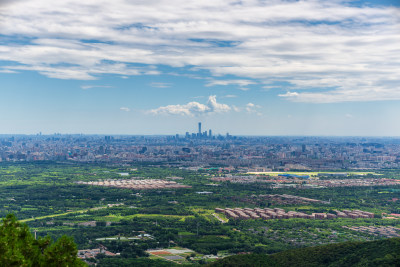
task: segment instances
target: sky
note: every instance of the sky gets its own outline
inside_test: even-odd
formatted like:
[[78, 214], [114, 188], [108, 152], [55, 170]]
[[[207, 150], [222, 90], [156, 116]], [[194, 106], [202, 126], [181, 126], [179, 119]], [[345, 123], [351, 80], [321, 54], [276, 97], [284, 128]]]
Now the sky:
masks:
[[348, 1], [218, 0], [113, 0], [62, 0], [0, 0], [0, 134], [54, 134], [173, 134], [197, 131], [197, 123], [202, 121], [204, 130], [212, 129], [214, 133], [242, 135], [361, 136], [400, 136], [400, 1]]

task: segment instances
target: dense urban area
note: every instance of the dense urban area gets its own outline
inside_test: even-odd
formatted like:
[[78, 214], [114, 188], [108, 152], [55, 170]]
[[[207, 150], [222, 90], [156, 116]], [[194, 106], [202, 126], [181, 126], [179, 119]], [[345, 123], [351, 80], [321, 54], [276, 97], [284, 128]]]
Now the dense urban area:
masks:
[[0, 134], [0, 161], [42, 161], [46, 160], [59, 161], [123, 163], [141, 162], [154, 163], [172, 163], [176, 166], [187, 166], [218, 165], [233, 167], [241, 167], [249, 171], [285, 171], [290, 169], [303, 170], [360, 169], [396, 168], [400, 167], [400, 140], [392, 138], [365, 138], [357, 137], [351, 138], [333, 137], [237, 137], [232, 135], [203, 137], [198, 133], [197, 135], [155, 136], [110, 136], [88, 135], [17, 135], [9, 136]]
[[0, 216], [14, 213], [20, 221], [27, 224], [37, 239], [48, 235], [56, 240], [63, 235], [72, 236], [78, 247], [77, 256], [90, 265], [105, 266], [129, 265], [160, 266], [218, 264], [219, 260], [235, 255], [252, 253], [278, 255], [288, 250], [353, 241], [377, 241], [400, 237], [400, 139], [393, 138], [333, 137], [255, 137], [224, 135], [213, 135], [211, 130], [203, 132], [199, 123], [199, 133], [170, 136], [111, 136], [89, 135], [0, 135]]

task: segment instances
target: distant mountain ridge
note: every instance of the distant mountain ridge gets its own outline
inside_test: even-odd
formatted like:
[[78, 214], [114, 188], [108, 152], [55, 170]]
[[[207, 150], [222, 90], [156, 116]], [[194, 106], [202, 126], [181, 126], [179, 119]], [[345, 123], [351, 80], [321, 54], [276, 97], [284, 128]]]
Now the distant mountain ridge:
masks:
[[363, 242], [348, 242], [303, 248], [284, 251], [270, 255], [262, 254], [248, 254], [231, 256], [217, 261], [209, 265], [211, 267], [225, 267], [236, 266], [234, 267], [255, 266], [275, 267], [282, 266], [313, 267], [330, 266], [328, 267], [366, 266], [370, 267], [383, 266], [387, 267], [392, 266], [400, 266], [400, 238], [393, 238], [383, 240]]

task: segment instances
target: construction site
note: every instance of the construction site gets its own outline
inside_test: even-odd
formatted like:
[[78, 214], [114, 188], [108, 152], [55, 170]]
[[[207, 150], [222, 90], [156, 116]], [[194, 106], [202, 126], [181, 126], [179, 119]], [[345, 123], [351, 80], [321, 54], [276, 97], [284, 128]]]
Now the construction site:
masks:
[[96, 181], [91, 181], [87, 182], [81, 181], [77, 182], [77, 184], [81, 184], [97, 186], [112, 187], [128, 189], [135, 189], [139, 190], [150, 189], [170, 189], [187, 188], [191, 188], [191, 186], [184, 185], [174, 182], [176, 181], [172, 181], [157, 179], [145, 179], [141, 180], [131, 179], [121, 179], [117, 180], [109, 179], [110, 180]]

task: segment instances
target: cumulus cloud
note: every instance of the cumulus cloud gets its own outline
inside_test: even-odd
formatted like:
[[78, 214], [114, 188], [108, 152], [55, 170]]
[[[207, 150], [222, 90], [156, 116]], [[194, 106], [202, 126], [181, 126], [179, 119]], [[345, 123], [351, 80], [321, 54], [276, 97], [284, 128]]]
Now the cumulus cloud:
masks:
[[268, 84], [272, 81], [284, 81], [292, 94], [281, 94], [283, 98], [291, 101], [314, 102], [368, 101], [400, 99], [398, 87], [400, 83], [400, 37], [398, 30], [400, 26], [399, 8], [387, 6], [374, 7], [366, 5], [357, 6], [347, 1], [324, 1], [320, 0], [290, 1], [283, 0], [267, 1], [252, 0], [238, 1], [234, 0], [214, 1], [177, 0], [135, 1], [115, 0], [111, 4], [106, 0], [88, 1], [69, 0], [61, 1], [40, 0], [7, 1], [0, 5], [0, 20], [3, 38], [8, 41], [0, 43], [0, 60], [5, 62], [0, 68], [0, 72], [24, 70], [34, 71], [53, 78], [64, 79], [94, 80], [104, 74], [113, 74], [121, 76], [142, 75], [156, 75], [162, 72], [155, 66], [164, 65], [176, 68], [173, 72], [179, 73], [184, 66], [203, 74], [204, 69], [214, 77], [206, 82], [206, 86], [225, 85], [237, 85], [242, 90], [253, 84]]
[[258, 111], [261, 107], [260, 105], [256, 105], [252, 103], [248, 103], [245, 107], [246, 112], [249, 113], [256, 113], [258, 115], [262, 115], [262, 113]]
[[190, 102], [186, 104], [182, 105], [173, 105], [163, 106], [149, 111], [150, 114], [159, 115], [161, 114], [166, 115], [175, 115], [190, 116], [194, 116], [206, 114], [218, 113], [222, 113], [230, 111], [232, 109], [228, 105], [217, 102], [215, 94], [211, 96], [210, 95], [206, 104], [202, 104], [198, 102]]

